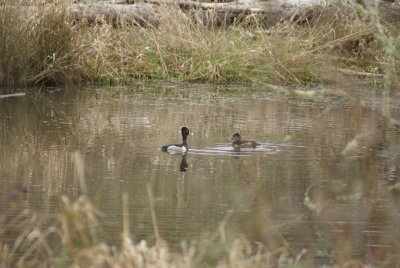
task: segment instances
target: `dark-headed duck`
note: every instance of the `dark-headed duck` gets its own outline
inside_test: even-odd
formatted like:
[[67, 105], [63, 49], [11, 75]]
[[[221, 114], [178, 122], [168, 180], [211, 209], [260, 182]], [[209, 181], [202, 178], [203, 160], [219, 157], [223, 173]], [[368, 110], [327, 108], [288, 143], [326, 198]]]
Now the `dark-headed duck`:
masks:
[[258, 142], [246, 140], [242, 140], [240, 135], [239, 133], [235, 133], [232, 137], [231, 141], [232, 140], [233, 141], [232, 145], [234, 149], [234, 151], [240, 151], [241, 148], [257, 148], [255, 147], [261, 145], [257, 143]]
[[183, 140], [181, 144], [171, 144], [162, 146], [161, 149], [162, 151], [172, 153], [186, 153], [189, 149], [187, 142], [187, 137], [189, 134], [189, 129], [186, 127], [182, 127], [181, 132], [182, 136], [182, 140]]

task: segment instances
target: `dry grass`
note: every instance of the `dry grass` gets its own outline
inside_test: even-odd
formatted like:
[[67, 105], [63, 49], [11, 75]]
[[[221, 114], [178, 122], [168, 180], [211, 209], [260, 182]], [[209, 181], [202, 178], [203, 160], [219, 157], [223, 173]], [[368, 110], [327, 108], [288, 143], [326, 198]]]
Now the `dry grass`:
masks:
[[[79, 81], [79, 66], [75, 65], [77, 34], [73, 29], [69, 15], [65, 7], [61, 5], [57, 6], [53, 5], [40, 6], [36, 6], [36, 9], [21, 9], [14, 5], [12, 0], [2, 0], [0, 3], [1, 8], [0, 31], [0, 67], [1, 73], [0, 80], [0, 84], [16, 85], [25, 84], [37, 84], [46, 83], [50, 84], [59, 83], [65, 84], [68, 81]], [[32, 15], [26, 15], [27, 12]]]
[[245, 83], [250, 82], [301, 85], [331, 81], [334, 67], [348, 68], [360, 71], [379, 73], [384, 70], [385, 52], [374, 39], [371, 34], [373, 28], [351, 9], [345, 6], [322, 9], [311, 19], [301, 19], [282, 23], [266, 31], [258, 19], [248, 19], [231, 26], [204, 26], [202, 18], [182, 13], [177, 7], [162, 7], [159, 27], [155, 28], [132, 27], [127, 25], [116, 28], [108, 24], [99, 17], [96, 23], [90, 27], [72, 23], [67, 9], [61, 4], [50, 4], [39, 7], [34, 16], [24, 20], [24, 16], [17, 16], [11, 0], [0, 0], [2, 5], [0, 27], [0, 66], [1, 70], [0, 83], [10, 85], [25, 84], [29, 85], [78, 83], [82, 81], [91, 81], [107, 83], [121, 83], [139, 79], [156, 79], [221, 83]]
[[[21, 232], [12, 244], [0, 243], [0, 261], [1, 267], [149, 267], [272, 267], [294, 265], [308, 267], [312, 262], [305, 250], [295, 255], [288, 248], [281, 248], [271, 251], [261, 246], [254, 250], [246, 239], [240, 238], [230, 242], [226, 241], [222, 222], [220, 230], [214, 235], [195, 244], [182, 243], [180, 252], [171, 252], [165, 241], [159, 238], [153, 246], [149, 245], [144, 240], [134, 244], [129, 233], [129, 223], [126, 216], [127, 208], [124, 212], [124, 223], [120, 248], [116, 248], [98, 240], [97, 232], [98, 226], [97, 217], [99, 213], [87, 197], [82, 196], [72, 203], [65, 195], [61, 200], [61, 211], [56, 221], [49, 227], [43, 228], [36, 217], [27, 212], [9, 219], [9, 224], [0, 223], [2, 234], [12, 230]], [[15, 221], [19, 222], [18, 228], [11, 225]], [[127, 207], [127, 199], [125, 195], [125, 203], [123, 207]]]
[[308, 23], [302, 25], [292, 22], [282, 23], [267, 31], [256, 20], [244, 21], [229, 27], [204, 26], [201, 18], [189, 16], [172, 7], [165, 7], [160, 18], [160, 25], [157, 29], [141, 28], [124, 28], [116, 30], [104, 23], [89, 30], [91, 37], [84, 38], [88, 43], [85, 54], [84, 70], [90, 70], [89, 76], [96, 80], [119, 81], [134, 79], [157, 79], [195, 81], [218, 83], [242, 83], [251, 82], [299, 85], [312, 82], [323, 82], [331, 79], [332, 67], [338, 66], [345, 67], [351, 64], [353, 69], [377, 72], [382, 71], [377, 60], [382, 53], [372, 48], [368, 50], [363, 38], [369, 34], [370, 27], [354, 13], [337, 9], [322, 10], [320, 16]]

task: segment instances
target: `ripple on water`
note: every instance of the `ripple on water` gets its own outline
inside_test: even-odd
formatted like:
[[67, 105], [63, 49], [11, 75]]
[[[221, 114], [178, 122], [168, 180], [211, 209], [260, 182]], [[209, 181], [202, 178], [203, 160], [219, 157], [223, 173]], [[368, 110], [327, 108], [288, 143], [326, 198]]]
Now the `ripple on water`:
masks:
[[269, 155], [276, 154], [282, 151], [284, 147], [288, 147], [288, 144], [266, 143], [262, 143], [255, 148], [243, 148], [239, 151], [234, 151], [231, 145], [225, 144], [218, 144], [214, 147], [196, 148], [190, 148], [190, 154], [207, 155], [233, 155], [237, 156], [238, 155], [242, 156], [263, 155]]

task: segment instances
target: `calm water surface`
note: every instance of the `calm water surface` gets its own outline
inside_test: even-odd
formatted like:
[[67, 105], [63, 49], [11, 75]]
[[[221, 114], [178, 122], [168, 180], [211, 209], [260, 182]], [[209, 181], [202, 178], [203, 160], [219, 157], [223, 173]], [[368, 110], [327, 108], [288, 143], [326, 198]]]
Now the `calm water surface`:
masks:
[[[351, 104], [344, 98], [330, 98], [309, 100], [295, 99], [244, 88], [209, 88], [193, 85], [139, 85], [128, 88], [65, 90], [0, 99], [0, 210], [9, 212], [10, 194], [18, 183], [24, 183], [28, 191], [22, 197], [24, 206], [41, 214], [45, 222], [51, 222], [59, 211], [60, 197], [65, 195], [74, 200], [81, 194], [76, 166], [84, 164], [84, 173], [90, 197], [104, 216], [100, 217], [104, 239], [118, 245], [122, 224], [122, 193], [128, 194], [131, 231], [135, 238], [153, 241], [154, 235], [147, 187], [150, 186], [161, 236], [173, 247], [179, 246], [179, 241], [197, 239], [203, 234], [216, 232], [221, 222], [227, 218], [225, 230], [228, 236], [244, 235], [254, 244], [261, 243], [271, 248], [289, 246], [295, 253], [306, 247], [316, 258], [357, 256], [370, 263], [380, 264], [387, 258], [398, 258], [400, 229], [400, 198], [392, 188], [398, 178], [398, 157], [399, 133], [381, 126], [381, 117], [374, 110], [379, 108], [379, 98], [372, 93], [362, 99], [369, 108]], [[191, 150], [185, 156], [162, 153], [159, 148], [165, 144], [181, 140], [179, 129], [186, 125], [193, 134], [187, 139]], [[243, 137], [261, 142], [261, 148], [232, 152], [229, 139], [235, 132], [240, 132]], [[351, 140], [360, 136], [358, 152], [343, 155], [343, 151]], [[393, 102], [392, 115], [399, 119], [399, 106]], [[189, 169], [182, 173], [180, 166], [187, 163]], [[10, 242], [9, 237], [0, 238]], [[82, 158], [77, 164], [77, 155]]]

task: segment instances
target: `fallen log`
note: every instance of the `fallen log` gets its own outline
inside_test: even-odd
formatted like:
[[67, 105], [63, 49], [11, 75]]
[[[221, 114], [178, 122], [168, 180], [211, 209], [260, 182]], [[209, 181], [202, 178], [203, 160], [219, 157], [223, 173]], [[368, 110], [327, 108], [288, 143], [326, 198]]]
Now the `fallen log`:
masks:
[[0, 93], [0, 99], [15, 97], [19, 97], [24, 96], [27, 94], [25, 93], [14, 93], [10, 94], [5, 94], [1, 95]]
[[[250, 0], [240, 0], [230, 1], [230, 0], [210, 2], [201, 2], [190, 0], [113, 0], [113, 4], [131, 4], [143, 2], [158, 6], [165, 5], [178, 5], [180, 9], [186, 13], [196, 11], [196, 17], [202, 19], [204, 23], [231, 24], [239, 19], [244, 19], [254, 17], [267, 26], [273, 25], [283, 20], [292, 20], [301, 23], [308, 22], [314, 18], [318, 18], [320, 11], [327, 7], [331, 6], [332, 1], [320, 0], [305, 0], [301, 1], [275, 0], [262, 1]], [[383, 20], [388, 21], [400, 21], [400, 4], [393, 1], [379, 1], [379, 11]], [[357, 2], [368, 3], [363, 6], [370, 6], [374, 0], [357, 0]], [[215, 13], [212, 17], [210, 13]]]
[[86, 23], [91, 24], [95, 22], [101, 15], [104, 21], [111, 24], [115, 26], [119, 25], [123, 23], [130, 23], [137, 24], [141, 26], [156, 26], [158, 23], [158, 19], [152, 5], [144, 3], [139, 3], [132, 5], [124, 5], [102, 4], [87, 5], [81, 4], [77, 4], [69, 6], [70, 12], [75, 22], [76, 21], [83, 21]]
[[370, 73], [358, 71], [356, 71], [348, 69], [336, 68], [337, 71], [343, 74], [353, 76], [369, 78], [384, 78], [384, 74]]
[[[228, 1], [221, 3], [200, 2], [188, 0], [142, 0], [140, 1], [159, 6], [164, 5], [176, 5], [184, 12], [194, 18], [194, 16], [205, 24], [210, 24], [229, 25], [237, 21], [255, 17], [267, 26], [275, 25], [278, 22], [282, 20], [297, 19], [303, 16], [309, 16], [309, 9], [312, 8], [317, 10], [324, 6], [325, 6], [324, 1], [312, 0], [299, 4], [293, 3], [289, 5], [287, 1], [279, 0], [261, 1], [245, 0]], [[113, 4], [130, 4], [137, 3], [139, 0], [114, 0]]]
[[[153, 27], [158, 25], [158, 18], [152, 5], [144, 3], [139, 3], [132, 5], [97, 4], [84, 5], [86, 4], [72, 4], [65, 7], [70, 14], [73, 23], [81, 23], [88, 25], [103, 21], [111, 24], [115, 26], [123, 24], [123, 23], [143, 26], [148, 27]], [[43, 6], [0, 6], [0, 9], [11, 9], [16, 15], [28, 18], [49, 12], [55, 8], [60, 8], [54, 5], [51, 4]]]

